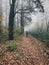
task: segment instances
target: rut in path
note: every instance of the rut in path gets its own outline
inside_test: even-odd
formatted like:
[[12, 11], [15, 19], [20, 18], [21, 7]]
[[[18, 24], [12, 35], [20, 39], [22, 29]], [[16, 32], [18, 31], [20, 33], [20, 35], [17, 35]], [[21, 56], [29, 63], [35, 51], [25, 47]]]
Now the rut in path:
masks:
[[[39, 46], [41, 42], [40, 42], [36, 39], [32, 37], [32, 42], [29, 37], [23, 37], [23, 39], [21, 43], [21, 47], [23, 48], [26, 55], [27, 57], [28, 55], [28, 60], [26, 60], [31, 63], [31, 62], [33, 63], [29, 65], [46, 65], [46, 61], [44, 57], [43, 58], [43, 53], [41, 52], [42, 48], [43, 47], [40, 48]], [[31, 60], [31, 59], [32, 59], [33, 60]], [[28, 64], [29, 64], [29, 63], [28, 62]], [[30, 60], [30, 61], [29, 61], [29, 60]]]

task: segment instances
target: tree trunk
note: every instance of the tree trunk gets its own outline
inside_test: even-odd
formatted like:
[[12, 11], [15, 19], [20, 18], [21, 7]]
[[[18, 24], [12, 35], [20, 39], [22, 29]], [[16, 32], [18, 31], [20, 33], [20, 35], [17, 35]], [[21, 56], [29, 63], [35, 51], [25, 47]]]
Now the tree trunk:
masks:
[[0, 34], [1, 32], [1, 20], [0, 22]]
[[13, 40], [13, 34], [14, 22], [14, 14], [15, 2], [17, 0], [12, 0], [12, 3], [10, 7], [9, 19], [9, 40]]
[[24, 18], [23, 20], [24, 16], [23, 9], [21, 12], [21, 34], [25, 33], [24, 32]]

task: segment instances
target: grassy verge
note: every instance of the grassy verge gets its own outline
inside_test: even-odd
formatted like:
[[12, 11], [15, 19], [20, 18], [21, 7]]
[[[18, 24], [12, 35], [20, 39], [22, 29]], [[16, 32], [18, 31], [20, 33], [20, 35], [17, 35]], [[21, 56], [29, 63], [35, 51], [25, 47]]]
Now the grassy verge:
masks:
[[44, 42], [44, 43], [48, 48], [49, 46], [49, 32], [44, 32], [38, 33], [40, 32], [35, 32], [30, 34], [32, 35], [43, 42]]

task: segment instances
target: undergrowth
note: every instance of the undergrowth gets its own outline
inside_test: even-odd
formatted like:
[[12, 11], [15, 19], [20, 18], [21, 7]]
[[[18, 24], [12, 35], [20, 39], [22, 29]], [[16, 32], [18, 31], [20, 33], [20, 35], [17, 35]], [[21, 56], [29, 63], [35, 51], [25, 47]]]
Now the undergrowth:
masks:
[[16, 43], [12, 43], [8, 45], [7, 48], [8, 51], [13, 51], [17, 49], [18, 47]]

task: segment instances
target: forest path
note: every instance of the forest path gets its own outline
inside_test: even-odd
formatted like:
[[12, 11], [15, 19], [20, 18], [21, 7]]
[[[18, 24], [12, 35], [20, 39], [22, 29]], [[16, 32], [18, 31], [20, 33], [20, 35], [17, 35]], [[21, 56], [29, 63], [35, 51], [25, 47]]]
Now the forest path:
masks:
[[[41, 41], [39, 41], [39, 40], [35, 38], [30, 35], [27, 37], [24, 35], [23, 37], [22, 35], [22, 40], [19, 40], [18, 42], [15, 40], [6, 42], [7, 44], [1, 44], [0, 47], [0, 52], [2, 50], [4, 53], [3, 57], [0, 57], [0, 65], [49, 65], [49, 61], [48, 63], [46, 55], [44, 52], [44, 48], [45, 48]], [[10, 43], [16, 43], [18, 45], [18, 49], [10, 52], [10, 51], [7, 50], [8, 45]], [[21, 38], [21, 37], [20, 36], [20, 38]]]
[[[29, 37], [24, 36], [22, 41], [21, 44], [21, 48], [23, 48], [23, 52], [24, 52], [28, 59], [27, 61], [28, 65], [42, 65], [46, 65], [46, 60], [43, 55], [43, 47], [41, 43], [43, 42], [41, 42], [35, 38], [31, 36]], [[29, 64], [29, 63], [30, 63], [31, 64]]]

